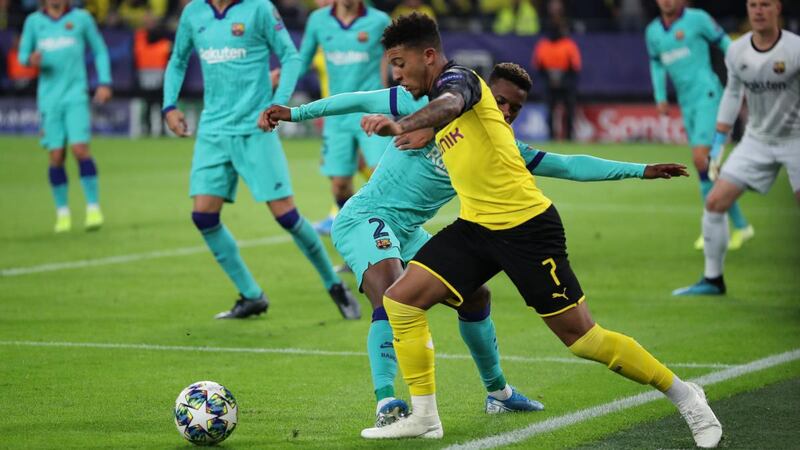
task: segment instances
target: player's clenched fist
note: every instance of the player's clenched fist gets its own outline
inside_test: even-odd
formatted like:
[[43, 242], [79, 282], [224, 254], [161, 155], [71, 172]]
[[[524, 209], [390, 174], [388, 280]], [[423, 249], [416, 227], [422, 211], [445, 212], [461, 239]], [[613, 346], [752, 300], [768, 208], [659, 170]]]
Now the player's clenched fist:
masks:
[[170, 130], [175, 134], [180, 137], [185, 137], [189, 136], [188, 127], [184, 115], [180, 110], [176, 109], [171, 109], [165, 116], [165, 120]]
[[260, 115], [258, 121], [258, 127], [265, 131], [271, 131], [275, 129], [280, 121], [291, 121], [291, 112], [289, 108], [281, 105], [273, 105], [263, 111]]
[[396, 136], [403, 133], [403, 129], [397, 122], [383, 115], [364, 115], [361, 121], [361, 126], [368, 136], [375, 134], [382, 136]]

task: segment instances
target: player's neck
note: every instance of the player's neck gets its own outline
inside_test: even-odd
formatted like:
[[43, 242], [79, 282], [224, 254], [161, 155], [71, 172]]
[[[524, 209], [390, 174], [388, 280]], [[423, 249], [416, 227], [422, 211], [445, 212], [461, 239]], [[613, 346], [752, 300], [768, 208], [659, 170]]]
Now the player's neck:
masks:
[[217, 11], [221, 13], [223, 11], [235, 1], [233, 0], [211, 0], [212, 5]]
[[675, 10], [670, 13], [662, 12], [661, 17], [662, 21], [667, 28], [671, 27], [673, 23], [677, 21], [681, 16], [683, 12], [683, 7]]
[[341, 22], [347, 25], [351, 23], [359, 16], [362, 5], [360, 2], [358, 2], [349, 7], [345, 5], [336, 3], [334, 6], [334, 14], [339, 20]]
[[58, 7], [45, 6], [45, 11], [47, 15], [55, 19], [58, 19], [66, 13], [67, 8], [66, 3]]
[[431, 72], [431, 77], [428, 81], [428, 85], [429, 87], [428, 92], [432, 92], [434, 81], [440, 76], [448, 62], [447, 58], [443, 54], [439, 54], [436, 61], [433, 65], [433, 68]]
[[752, 42], [756, 49], [763, 51], [768, 50], [774, 46], [776, 42], [780, 37], [780, 29], [776, 27], [758, 31], [754, 31], [752, 37]]

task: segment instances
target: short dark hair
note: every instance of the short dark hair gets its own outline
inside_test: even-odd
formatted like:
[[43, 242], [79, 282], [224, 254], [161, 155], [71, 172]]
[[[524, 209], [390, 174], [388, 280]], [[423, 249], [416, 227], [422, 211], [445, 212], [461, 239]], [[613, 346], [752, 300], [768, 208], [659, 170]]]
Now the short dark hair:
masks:
[[405, 15], [395, 18], [389, 26], [384, 30], [381, 42], [386, 49], [402, 46], [418, 48], [434, 48], [441, 51], [441, 39], [436, 22], [428, 16], [417, 12], [414, 12], [409, 15]]
[[490, 83], [497, 79], [504, 79], [514, 84], [527, 93], [529, 92], [532, 87], [532, 81], [527, 71], [518, 64], [510, 62], [506, 62], [496, 64], [493, 69], [489, 79]]

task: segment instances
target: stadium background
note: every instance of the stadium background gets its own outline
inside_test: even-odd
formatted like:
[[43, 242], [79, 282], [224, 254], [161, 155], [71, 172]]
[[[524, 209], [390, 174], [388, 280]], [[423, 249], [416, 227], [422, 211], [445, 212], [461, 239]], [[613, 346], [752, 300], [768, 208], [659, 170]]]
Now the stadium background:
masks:
[[[655, 0], [563, 0], [569, 30], [582, 55], [583, 67], [578, 79], [578, 105], [575, 123], [575, 138], [581, 141], [642, 141], [684, 143], [685, 139], [677, 107], [668, 118], [658, 116], [652, 106], [650, 79], [642, 28], [657, 14]], [[72, 4], [85, 7], [95, 16], [109, 49], [115, 98], [110, 104], [95, 108], [93, 127], [96, 134], [136, 137], [151, 132], [159, 134], [163, 129], [157, 109], [161, 101], [157, 75], [155, 87], [147, 89], [148, 71], [157, 73], [167, 47], [152, 44], [172, 40], [180, 13], [187, 0], [74, 0]], [[390, 13], [403, 11], [410, 3], [434, 12], [444, 33], [445, 48], [448, 56], [487, 75], [493, 64], [504, 61], [517, 62], [535, 75], [532, 101], [515, 124], [515, 131], [520, 138], [529, 141], [549, 140], [541, 79], [531, 62], [533, 47], [549, 27], [551, 0], [435, 0], [431, 2], [387, 0], [371, 2], [377, 7]], [[0, 134], [38, 134], [38, 117], [34, 103], [35, 79], [30, 72], [21, 70], [15, 60], [17, 39], [25, 16], [38, 6], [38, 0], [0, 0], [0, 48], [2, 55], [0, 78]], [[746, 30], [745, 2], [705, 0], [691, 3], [712, 14], [724, 29], [734, 36]], [[316, 7], [313, 1], [278, 0], [277, 5], [294, 40], [299, 45], [307, 14]], [[190, 63], [183, 89], [183, 107], [194, 122], [201, 107], [202, 81], [197, 56]], [[320, 97], [320, 88], [314, 71], [300, 80], [293, 99], [295, 103]], [[800, 5], [796, 2], [784, 2], [784, 26], [797, 31], [800, 27]], [[319, 126], [289, 125], [284, 132], [284, 137], [304, 137], [319, 134]], [[719, 54], [714, 54], [715, 65], [724, 81], [724, 65]], [[97, 82], [91, 63], [89, 67], [92, 86]], [[146, 40], [151, 45], [137, 48], [140, 39]]]

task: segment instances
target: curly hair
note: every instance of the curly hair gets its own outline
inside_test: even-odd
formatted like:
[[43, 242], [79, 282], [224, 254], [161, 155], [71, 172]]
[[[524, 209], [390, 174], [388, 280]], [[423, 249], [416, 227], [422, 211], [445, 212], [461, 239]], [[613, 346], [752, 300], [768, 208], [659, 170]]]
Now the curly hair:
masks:
[[436, 22], [427, 15], [414, 12], [413, 13], [395, 18], [389, 26], [384, 30], [381, 41], [385, 49], [401, 46], [419, 48], [434, 48], [441, 51], [441, 39]]
[[504, 79], [514, 84], [527, 93], [532, 87], [532, 81], [527, 71], [518, 64], [509, 62], [495, 64], [489, 79], [490, 83], [497, 79]]

